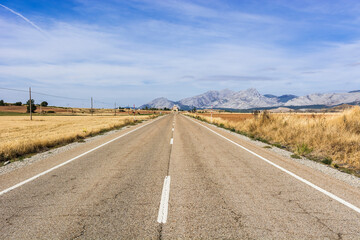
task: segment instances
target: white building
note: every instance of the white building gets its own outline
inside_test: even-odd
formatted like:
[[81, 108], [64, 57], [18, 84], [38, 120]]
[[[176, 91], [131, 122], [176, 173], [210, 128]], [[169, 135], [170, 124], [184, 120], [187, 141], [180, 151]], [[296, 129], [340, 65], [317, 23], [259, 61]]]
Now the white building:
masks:
[[179, 111], [179, 109], [177, 105], [175, 105], [172, 107], [172, 111], [177, 111], [175, 112]]

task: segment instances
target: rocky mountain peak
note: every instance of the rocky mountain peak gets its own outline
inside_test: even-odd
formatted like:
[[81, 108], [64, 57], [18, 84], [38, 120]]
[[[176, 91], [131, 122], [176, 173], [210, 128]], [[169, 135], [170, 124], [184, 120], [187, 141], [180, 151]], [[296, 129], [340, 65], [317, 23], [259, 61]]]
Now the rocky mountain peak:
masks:
[[245, 94], [257, 96], [262, 96], [258, 91], [258, 90], [254, 88], [250, 88], [242, 92]]
[[212, 106], [215, 108], [221, 108], [244, 109], [268, 107], [293, 106], [299, 106], [320, 105], [333, 106], [345, 103], [355, 103], [360, 101], [360, 91], [354, 91], [346, 93], [327, 93], [323, 94], [317, 93], [299, 97], [294, 95], [288, 94], [280, 96], [271, 95], [271, 94], [262, 95], [254, 88], [249, 88], [249, 89], [237, 92], [228, 89], [224, 89], [219, 91], [208, 91], [202, 94], [192, 97], [184, 98], [177, 102], [169, 100], [165, 98], [158, 98], [143, 106], [159, 108], [163, 108], [165, 107], [170, 108], [177, 104], [182, 109], [189, 109], [194, 107], [199, 108], [209, 108]]

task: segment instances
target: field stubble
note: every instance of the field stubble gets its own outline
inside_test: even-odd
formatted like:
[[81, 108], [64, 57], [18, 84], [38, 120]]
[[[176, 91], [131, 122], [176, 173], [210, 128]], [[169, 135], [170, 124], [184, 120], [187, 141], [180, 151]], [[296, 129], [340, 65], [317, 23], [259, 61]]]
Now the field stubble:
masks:
[[[122, 127], [130, 124], [134, 124], [134, 119], [130, 116], [38, 116], [32, 121], [29, 120], [27, 116], [0, 116], [0, 122], [1, 126], [0, 133], [0, 163], [9, 160], [17, 158], [31, 153], [35, 153], [53, 147], [80, 140], [88, 136], [99, 134], [106, 131]], [[136, 116], [137, 121], [151, 118], [154, 116]]]
[[[213, 123], [219, 126], [241, 133], [250, 137], [277, 145], [285, 147], [298, 155], [305, 156], [336, 167], [352, 168], [359, 172], [360, 168], [360, 107], [355, 107], [342, 113], [334, 114], [306, 114], [262, 113], [256, 116], [249, 114], [221, 114], [213, 115]], [[198, 115], [197, 118], [210, 122], [211, 118], [207, 115]]]

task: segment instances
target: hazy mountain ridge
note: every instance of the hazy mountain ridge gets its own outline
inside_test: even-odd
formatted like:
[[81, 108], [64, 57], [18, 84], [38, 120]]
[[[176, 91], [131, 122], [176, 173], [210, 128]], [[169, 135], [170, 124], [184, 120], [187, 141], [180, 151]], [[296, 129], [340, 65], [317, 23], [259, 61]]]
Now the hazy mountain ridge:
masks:
[[284, 106], [288, 106], [319, 105], [325, 105], [330, 106], [353, 102], [360, 101], [360, 92], [354, 92], [350, 93], [336, 93], [316, 94], [312, 94], [295, 98], [285, 103]]
[[298, 97], [299, 96], [289, 94], [278, 96], [277, 96], [270, 94], [266, 94], [263, 96], [270, 98], [274, 98], [278, 99], [279, 102], [284, 102], [282, 103], [288, 102], [288, 101]]
[[141, 106], [141, 108], [146, 107], [146, 106], [150, 108], [171, 108], [177, 103], [166, 98], [162, 97], [161, 98], [157, 98], [146, 104]]
[[203, 94], [198, 95], [193, 97], [186, 98], [179, 101], [180, 104], [193, 107], [211, 106], [213, 103], [222, 99], [225, 99], [230, 96], [234, 94], [236, 92], [226, 89], [223, 90], [219, 91], [209, 91]]
[[281, 96], [277, 96], [269, 94], [261, 95], [254, 87], [243, 91], [236, 92], [226, 89], [219, 91], [209, 91], [199, 95], [182, 99], [178, 101], [172, 101], [165, 98], [158, 98], [140, 107], [159, 108], [171, 108], [176, 105], [185, 110], [195, 108], [212, 108], [246, 109], [268, 107], [295, 106], [301, 106], [320, 105], [333, 106], [346, 103], [360, 102], [360, 91], [353, 91], [345, 93], [329, 93], [321, 94], [317, 93], [304, 96], [298, 96], [287, 94]]

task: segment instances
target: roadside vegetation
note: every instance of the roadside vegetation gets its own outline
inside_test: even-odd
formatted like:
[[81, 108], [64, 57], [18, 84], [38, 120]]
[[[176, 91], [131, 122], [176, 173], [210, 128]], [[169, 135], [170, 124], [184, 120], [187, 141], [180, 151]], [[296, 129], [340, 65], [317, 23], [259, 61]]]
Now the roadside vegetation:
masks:
[[[43, 151], [55, 147], [76, 141], [83, 141], [84, 138], [102, 133], [128, 125], [135, 124], [134, 116], [36, 116], [33, 121], [29, 120], [28, 116], [1, 116], [0, 121], [1, 126], [0, 133], [0, 166], [6, 161], [12, 161], [20, 159], [26, 155]], [[153, 118], [157, 115], [142, 115], [136, 117], [137, 123], [147, 119]]]
[[[329, 115], [323, 114], [310, 114], [306, 116], [297, 114], [277, 114], [265, 112], [248, 117], [238, 118], [241, 120], [226, 120], [219, 117], [213, 118], [212, 123], [216, 125], [247, 136], [253, 139], [259, 140], [272, 145], [292, 151], [294, 159], [302, 156], [330, 165], [341, 170], [359, 175], [360, 173], [360, 107], [355, 107], [341, 113]], [[189, 114], [200, 120], [211, 122], [211, 117], [194, 114]]]

